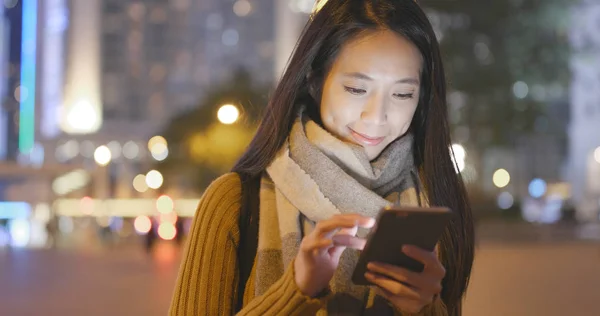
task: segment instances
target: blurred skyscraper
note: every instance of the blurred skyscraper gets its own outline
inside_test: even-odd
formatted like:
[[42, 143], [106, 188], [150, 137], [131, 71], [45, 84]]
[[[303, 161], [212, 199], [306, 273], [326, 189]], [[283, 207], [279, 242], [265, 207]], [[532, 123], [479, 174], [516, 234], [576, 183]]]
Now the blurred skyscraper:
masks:
[[7, 144], [7, 114], [3, 106], [6, 101], [7, 96], [8, 84], [7, 80], [8, 76], [8, 70], [9, 62], [8, 64], [9, 32], [9, 23], [4, 14], [4, 6], [0, 5], [0, 105], [3, 105], [0, 108], [0, 160], [4, 160], [6, 158]]
[[573, 78], [571, 89], [571, 119], [569, 129], [570, 150], [569, 165], [569, 176], [572, 186], [572, 193], [578, 209], [578, 215], [583, 220], [598, 220], [600, 209], [600, 31], [600, 3], [593, 0], [583, 0], [572, 11], [573, 22], [570, 35], [573, 51], [573, 57], [571, 61], [571, 67]]
[[257, 81], [270, 82], [273, 66], [273, 35], [274, 17], [273, 0], [254, 0], [224, 1], [214, 0], [192, 1], [183, 0], [171, 1], [165, 0], [143, 1], [102, 0], [101, 14], [102, 42], [101, 60], [103, 113], [106, 119], [115, 118], [137, 121], [142, 120], [164, 121], [181, 110], [195, 106], [207, 90], [228, 78], [234, 68], [241, 66], [247, 68]]

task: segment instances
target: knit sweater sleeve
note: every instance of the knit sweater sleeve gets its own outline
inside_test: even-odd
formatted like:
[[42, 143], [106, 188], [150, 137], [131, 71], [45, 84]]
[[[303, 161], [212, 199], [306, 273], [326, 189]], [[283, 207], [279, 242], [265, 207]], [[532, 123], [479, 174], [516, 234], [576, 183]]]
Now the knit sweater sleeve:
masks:
[[[239, 233], [238, 220], [241, 203], [241, 184], [238, 174], [231, 173], [223, 176], [213, 182], [207, 189], [202, 197], [195, 215], [181, 264], [170, 308], [169, 315], [233, 315], [237, 300], [237, 289], [238, 277], [237, 246], [239, 242]], [[238, 315], [273, 315], [277, 314], [294, 315], [314, 315], [325, 303], [326, 298], [320, 299], [311, 298], [302, 294], [295, 283], [292, 263], [283, 276], [262, 295], [250, 300]]]

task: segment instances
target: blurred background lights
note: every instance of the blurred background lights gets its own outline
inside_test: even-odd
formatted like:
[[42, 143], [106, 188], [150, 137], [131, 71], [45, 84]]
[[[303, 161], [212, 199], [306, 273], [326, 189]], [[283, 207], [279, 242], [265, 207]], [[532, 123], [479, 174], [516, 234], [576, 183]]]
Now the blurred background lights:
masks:
[[508, 192], [504, 192], [500, 193], [497, 199], [497, 203], [499, 208], [503, 210], [506, 210], [512, 207], [514, 203], [514, 199], [512, 195]]
[[80, 207], [81, 211], [84, 215], [92, 215], [94, 210], [94, 202], [92, 198], [86, 196], [81, 199]]
[[68, 234], [72, 232], [74, 228], [74, 224], [72, 219], [69, 217], [65, 216], [61, 216], [58, 221], [58, 226], [60, 231], [65, 234]]
[[95, 148], [93, 143], [91, 141], [87, 140], [85, 141], [83, 141], [80, 146], [80, 151], [82, 156], [87, 158], [91, 158], [93, 157]]
[[238, 44], [239, 38], [239, 34], [237, 30], [233, 29], [228, 29], [223, 32], [222, 37], [222, 43], [227, 46], [234, 46]]
[[221, 106], [218, 111], [217, 116], [219, 121], [224, 124], [232, 124], [236, 122], [238, 120], [239, 116], [239, 111], [237, 107], [233, 105], [229, 104], [228, 104]]
[[456, 159], [458, 160], [462, 160], [466, 159], [466, 152], [463, 146], [459, 144], [453, 144], [452, 147], [453, 152]]
[[172, 223], [164, 222], [159, 225], [158, 229], [158, 233], [159, 237], [165, 240], [170, 240], [174, 239], [177, 233], [175, 226]]
[[547, 186], [546, 182], [542, 179], [536, 178], [531, 181], [528, 188], [529, 193], [531, 197], [535, 198], [539, 198], [543, 196], [546, 192]]
[[462, 172], [465, 168], [466, 164], [465, 159], [466, 161], [466, 151], [462, 145], [458, 144], [453, 144], [451, 147], [451, 157], [454, 167], [455, 165], [455, 170], [457, 173]]
[[519, 81], [513, 85], [513, 93], [518, 99], [522, 99], [526, 98], [529, 92], [529, 88], [527, 84], [525, 82]]
[[151, 230], [152, 226], [152, 225], [151, 221], [149, 217], [144, 215], [140, 215], [135, 218], [134, 223], [134, 227], [137, 233], [140, 234], [146, 234]]
[[162, 161], [168, 157], [168, 153], [169, 153], [166, 143], [156, 143], [151, 147], [150, 151], [153, 158], [158, 161]]
[[24, 247], [28, 245], [30, 236], [30, 222], [26, 219], [17, 218], [10, 221], [9, 224], [9, 231], [11, 238], [13, 248], [14, 247]]
[[99, 226], [103, 228], [105, 228], [109, 227], [111, 222], [111, 218], [107, 216], [100, 216], [96, 218], [96, 221]]
[[167, 140], [162, 136], [158, 135], [153, 137], [148, 141], [148, 150], [151, 151], [156, 146], [161, 144], [165, 146], [167, 146]]
[[128, 159], [134, 159], [138, 157], [139, 153], [139, 147], [136, 143], [132, 141], [129, 141], [124, 144], [122, 151], [124, 157]]
[[161, 195], [156, 201], [156, 207], [159, 213], [164, 214], [171, 213], [174, 209], [174, 203], [172, 199], [168, 196], [166, 195]]
[[163, 183], [163, 177], [161, 173], [159, 171], [155, 170], [150, 170], [146, 175], [145, 179], [148, 187], [153, 189], [157, 189], [161, 187]]
[[138, 192], [143, 193], [147, 191], [148, 190], [148, 186], [146, 182], [146, 175], [140, 174], [138, 175], [136, 175], [133, 180], [133, 188]]
[[85, 100], [80, 100], [67, 110], [66, 123], [70, 130], [75, 133], [88, 132], [90, 131], [90, 127], [97, 127], [100, 123], [100, 119], [97, 112], [94, 107], [89, 101]]
[[251, 12], [252, 8], [252, 7], [251, 3], [247, 0], [239, 0], [234, 3], [233, 8], [234, 13], [238, 16], [242, 17], [246, 16]]
[[103, 166], [105, 166], [109, 164], [112, 158], [111, 152], [109, 148], [106, 146], [102, 145], [97, 148], [94, 153], [94, 159], [98, 165]]
[[600, 147], [599, 147], [595, 149], [594, 154], [594, 158], [596, 162], [600, 164]]
[[493, 177], [493, 182], [495, 186], [499, 188], [503, 188], [507, 186], [510, 182], [510, 175], [507, 170], [503, 169], [499, 169], [494, 172]]
[[122, 152], [122, 149], [120, 143], [116, 141], [112, 141], [107, 144], [107, 146], [111, 153], [111, 157], [112, 159], [116, 159], [120, 157]]

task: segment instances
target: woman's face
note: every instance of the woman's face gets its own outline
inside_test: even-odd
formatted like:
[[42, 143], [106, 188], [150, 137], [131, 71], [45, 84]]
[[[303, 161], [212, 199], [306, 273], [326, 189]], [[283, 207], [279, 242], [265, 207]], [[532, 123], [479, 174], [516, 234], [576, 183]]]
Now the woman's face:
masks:
[[370, 160], [374, 159], [392, 142], [404, 134], [409, 128], [419, 100], [420, 78], [422, 59], [418, 50], [412, 43], [393, 32], [388, 30], [369, 33], [350, 41], [343, 46], [324, 82], [320, 108], [321, 119], [326, 129], [340, 139], [362, 146]]

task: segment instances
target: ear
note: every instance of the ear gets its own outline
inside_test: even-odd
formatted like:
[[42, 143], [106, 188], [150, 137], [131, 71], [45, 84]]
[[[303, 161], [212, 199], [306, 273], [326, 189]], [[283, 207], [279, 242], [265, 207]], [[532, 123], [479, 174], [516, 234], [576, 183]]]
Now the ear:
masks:
[[319, 85], [317, 78], [314, 71], [311, 69], [308, 73], [306, 79], [307, 79], [308, 89], [310, 95], [313, 99], [314, 100], [318, 102], [320, 98], [319, 93], [319, 89], [318, 85]]

